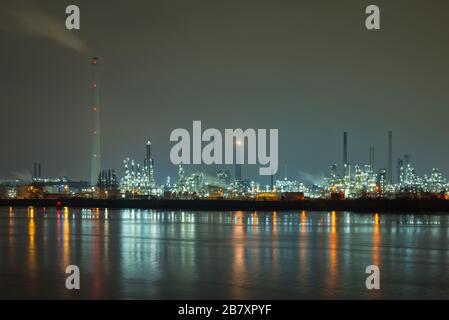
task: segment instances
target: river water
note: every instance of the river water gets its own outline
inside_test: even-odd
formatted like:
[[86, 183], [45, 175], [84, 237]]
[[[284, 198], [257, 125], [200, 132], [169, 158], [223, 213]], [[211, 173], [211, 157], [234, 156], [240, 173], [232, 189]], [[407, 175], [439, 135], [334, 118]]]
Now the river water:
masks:
[[[40, 299], [45, 298], [70, 299], [345, 299], [449, 299], [449, 214], [398, 214], [334, 212], [202, 212], [118, 209], [26, 208], [0, 207], [0, 298]], [[365, 285], [366, 267], [374, 264], [380, 269], [380, 290], [368, 290]], [[67, 265], [77, 265], [80, 271], [80, 290], [68, 290], [65, 285]]]

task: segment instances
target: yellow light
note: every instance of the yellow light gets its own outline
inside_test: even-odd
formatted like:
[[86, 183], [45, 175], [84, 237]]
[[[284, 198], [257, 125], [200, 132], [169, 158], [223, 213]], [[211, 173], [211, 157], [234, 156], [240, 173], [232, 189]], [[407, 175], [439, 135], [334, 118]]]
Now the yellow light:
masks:
[[374, 223], [375, 225], [379, 225], [380, 221], [379, 220], [379, 214], [377, 213], [375, 213], [374, 219]]

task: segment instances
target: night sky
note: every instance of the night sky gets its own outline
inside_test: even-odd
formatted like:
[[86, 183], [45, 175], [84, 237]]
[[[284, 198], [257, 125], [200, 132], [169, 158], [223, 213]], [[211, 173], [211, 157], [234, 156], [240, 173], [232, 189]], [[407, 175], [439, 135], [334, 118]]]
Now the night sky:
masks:
[[[100, 56], [102, 151], [103, 168], [116, 168], [121, 176], [123, 159], [128, 156], [142, 162], [146, 139], [152, 140], [156, 177], [161, 184], [167, 175], [176, 176], [177, 169], [169, 162], [170, 132], [176, 128], [192, 129], [192, 120], [201, 120], [204, 128], [279, 128], [279, 171], [283, 176], [285, 162], [289, 177], [312, 181], [327, 174], [332, 163], [342, 164], [342, 131], [348, 131], [350, 162], [367, 163], [370, 145], [375, 147], [376, 168], [386, 167], [387, 151], [387, 131], [392, 129], [394, 138], [393, 159], [408, 153], [420, 176], [438, 166], [445, 174], [449, 173], [448, 121], [449, 117], [449, 1], [314, 0], [306, 1], [181, 0], [35, 1], [0, 0], [0, 96], [1, 138], [0, 179], [30, 178], [34, 161], [42, 162], [44, 175], [53, 177], [66, 175], [70, 178], [88, 180], [90, 163], [91, 95], [90, 56]], [[70, 4], [79, 4], [81, 12], [81, 31], [65, 31], [65, 7]], [[365, 27], [365, 6], [376, 3], [381, 9], [381, 31], [368, 31]], [[243, 177], [255, 177], [258, 165], [243, 168]], [[197, 171], [202, 167], [187, 166], [187, 172]], [[261, 177], [259, 181], [269, 181], [269, 177]], [[212, 173], [218, 166], [206, 169]]]

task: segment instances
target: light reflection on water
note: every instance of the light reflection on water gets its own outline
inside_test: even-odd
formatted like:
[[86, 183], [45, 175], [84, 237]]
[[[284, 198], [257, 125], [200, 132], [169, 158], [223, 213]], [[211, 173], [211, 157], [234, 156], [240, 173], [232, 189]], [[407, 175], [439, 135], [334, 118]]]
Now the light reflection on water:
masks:
[[[449, 216], [445, 214], [358, 214], [346, 212], [194, 212], [178, 211], [91, 209], [0, 208], [0, 298], [158, 298], [194, 299], [198, 298], [249, 299], [291, 299], [314, 298], [324, 299], [367, 298], [449, 298], [449, 259], [448, 238]], [[81, 290], [77, 292], [65, 290], [65, 267], [70, 264], [79, 265], [81, 272]], [[365, 289], [365, 267], [373, 263], [381, 268], [381, 291], [369, 291]]]

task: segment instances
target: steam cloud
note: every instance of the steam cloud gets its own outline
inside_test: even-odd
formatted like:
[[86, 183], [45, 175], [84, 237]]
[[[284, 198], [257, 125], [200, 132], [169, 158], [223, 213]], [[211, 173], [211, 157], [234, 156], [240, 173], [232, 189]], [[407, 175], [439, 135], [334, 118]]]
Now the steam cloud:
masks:
[[30, 3], [24, 4], [19, 5], [11, 5], [5, 12], [8, 17], [6, 17], [6, 25], [4, 22], [1, 28], [6, 31], [17, 32], [25, 35], [50, 39], [67, 48], [72, 49], [82, 54], [87, 52], [87, 46], [78, 36], [75, 32], [67, 30], [65, 27], [65, 11], [61, 11], [61, 17], [56, 18], [47, 12]]
[[30, 172], [28, 171], [24, 171], [20, 172], [11, 172], [11, 175], [16, 179], [23, 181], [30, 181], [32, 180], [32, 176]]
[[317, 184], [321, 184], [322, 183], [325, 176], [325, 174], [324, 173], [320, 173], [316, 175], [313, 175], [303, 171], [298, 170], [297, 172], [299, 176], [301, 181], [303, 181], [307, 183]]

